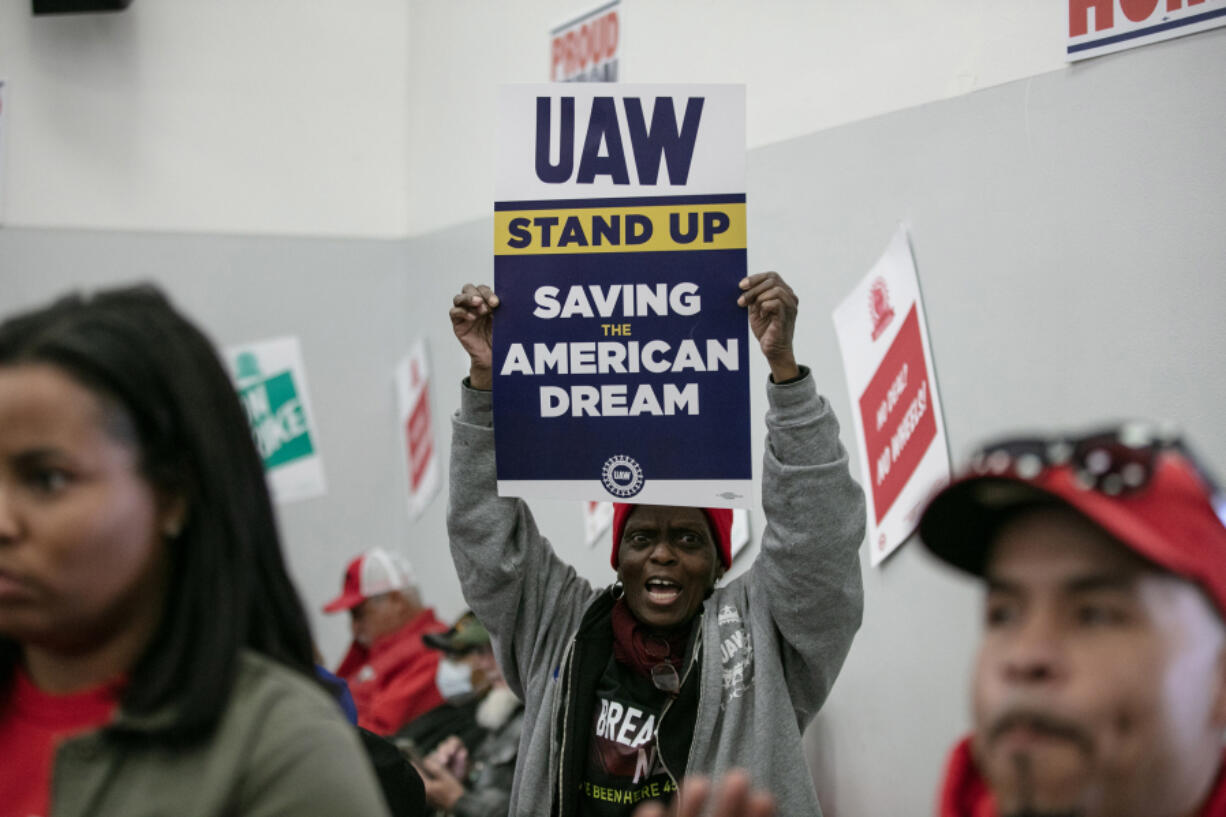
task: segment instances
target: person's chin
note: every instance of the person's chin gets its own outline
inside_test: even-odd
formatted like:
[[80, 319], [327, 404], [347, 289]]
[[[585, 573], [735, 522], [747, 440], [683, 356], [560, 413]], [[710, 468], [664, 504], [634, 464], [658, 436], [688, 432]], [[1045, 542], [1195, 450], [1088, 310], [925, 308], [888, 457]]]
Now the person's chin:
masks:
[[1072, 746], [1054, 745], [1013, 745], [997, 747], [990, 762], [987, 777], [998, 804], [998, 813], [1003, 817], [1073, 817], [1085, 814], [1084, 805], [1089, 773], [1084, 755]]

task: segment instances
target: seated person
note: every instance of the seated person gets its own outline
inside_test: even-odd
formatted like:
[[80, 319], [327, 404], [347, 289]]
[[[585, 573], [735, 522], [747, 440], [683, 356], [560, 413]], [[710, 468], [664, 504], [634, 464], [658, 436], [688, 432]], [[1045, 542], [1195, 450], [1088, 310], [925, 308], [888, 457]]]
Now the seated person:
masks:
[[973, 679], [973, 730], [953, 751], [940, 795], [940, 817], [1221, 817], [1226, 814], [1226, 778], [1223, 774], [1223, 733], [1226, 728], [1226, 499], [1182, 444], [1136, 424], [1075, 438], [1015, 439], [987, 446], [972, 462], [970, 474], [939, 493], [923, 513], [918, 530], [925, 545], [942, 560], [982, 580], [986, 589], [985, 628]]
[[437, 619], [433, 610], [422, 604], [411, 567], [403, 557], [379, 548], [373, 548], [351, 561], [346, 570], [341, 594], [323, 607], [325, 613], [349, 611], [353, 641], [335, 673], [347, 683], [357, 709], [358, 725], [380, 735], [389, 736], [420, 715], [442, 703], [444, 698], [437, 685], [440, 654], [422, 644], [422, 635], [446, 631], [446, 625]]
[[685, 774], [719, 775], [736, 766], [748, 769], [755, 786], [772, 791], [783, 814], [821, 814], [800, 739], [836, 678], [861, 619], [862, 591], [858, 550], [866, 526], [863, 493], [851, 478], [834, 415], [805, 368], [798, 366], [791, 347], [798, 299], [776, 273], [744, 278], [737, 302], [748, 309], [750, 325], [771, 372], [762, 494], [767, 523], [757, 561], [746, 573], [722, 587], [715, 586], [730, 565], [730, 510], [620, 505], [615, 512], [611, 560], [618, 582], [598, 590], [555, 555], [523, 501], [497, 496], [491, 405], [492, 366], [491, 333], [499, 298], [486, 287], [467, 286], [454, 299], [450, 314], [454, 332], [471, 359], [459, 411], [454, 419], [448, 527], [453, 556], [467, 601], [493, 634], [498, 660], [512, 690], [525, 700], [524, 728], [510, 808], [510, 815], [627, 815], [644, 799], [668, 799]]
[[461, 671], [456, 674], [468, 682], [455, 684], [453, 701], [473, 701], [472, 729], [463, 729], [464, 738], [454, 734], [440, 741], [418, 765], [425, 785], [427, 802], [438, 811], [465, 817], [503, 817], [507, 812], [522, 724], [523, 706], [507, 685], [495, 661], [488, 632], [472, 613], [464, 614], [449, 633], [423, 636], [426, 643], [446, 654], [445, 662]]
[[386, 817], [387, 811], [356, 734], [315, 678], [308, 622], [283, 560], [264, 470], [235, 388], [210, 342], [153, 287], [136, 287], [65, 299], [0, 323], [0, 817], [84, 817], [277, 815]]

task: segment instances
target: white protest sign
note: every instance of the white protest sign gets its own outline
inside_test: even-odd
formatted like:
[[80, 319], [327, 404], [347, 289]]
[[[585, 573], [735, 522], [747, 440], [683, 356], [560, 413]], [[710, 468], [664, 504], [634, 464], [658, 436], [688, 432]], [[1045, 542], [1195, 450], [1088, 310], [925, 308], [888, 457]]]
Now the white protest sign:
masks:
[[741, 508], [752, 500], [748, 367], [750, 344], [745, 310], [736, 303], [746, 271], [744, 87], [717, 85], [600, 85], [584, 83], [504, 86], [499, 95], [498, 165], [494, 225], [494, 288], [500, 299], [493, 336], [493, 399], [498, 491], [505, 496]]
[[1066, 53], [1068, 61], [1077, 61], [1226, 25], [1226, 0], [1057, 0], [1067, 3], [1067, 32]]
[[613, 517], [613, 503], [609, 502], [590, 501], [583, 503], [583, 510], [585, 530], [585, 541], [589, 547], [595, 547], [600, 540], [602, 534], [609, 530]]
[[749, 542], [751, 534], [748, 511], [739, 508], [733, 510], [732, 526], [730, 531], [731, 557], [734, 561]]
[[434, 433], [430, 408], [428, 357], [424, 340], [418, 340], [411, 346], [409, 351], [396, 368], [395, 377], [399, 421], [405, 458], [408, 487], [408, 507], [410, 519], [416, 518], [437, 493], [440, 486], [440, 469], [434, 443]]
[[550, 32], [550, 80], [554, 82], [617, 82], [620, 76], [622, 25], [621, 0], [612, 0], [554, 27]]
[[863, 280], [834, 311], [833, 316], [843, 360], [849, 395], [854, 403], [852, 415], [866, 492], [869, 542], [872, 564], [877, 565], [913, 533], [925, 500], [934, 490], [950, 481], [950, 467], [944, 427], [918, 279], [905, 228], [900, 228], [882, 257]]
[[276, 502], [285, 503], [322, 495], [326, 490], [322, 460], [317, 449], [315, 426], [308, 396], [305, 368], [298, 337], [284, 337], [234, 346], [226, 350], [225, 357], [248, 417], [259, 453], [263, 461], [271, 493]]

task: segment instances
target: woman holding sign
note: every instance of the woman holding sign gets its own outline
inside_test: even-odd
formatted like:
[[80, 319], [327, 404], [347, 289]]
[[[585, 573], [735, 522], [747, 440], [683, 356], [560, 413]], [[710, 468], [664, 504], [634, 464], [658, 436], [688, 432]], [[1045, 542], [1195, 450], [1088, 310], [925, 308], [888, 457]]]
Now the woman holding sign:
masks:
[[617, 582], [597, 589], [557, 557], [522, 500], [497, 497], [491, 405], [492, 367], [491, 330], [500, 299], [487, 287], [465, 286], [449, 310], [454, 332], [471, 359], [453, 429], [449, 531], [453, 556], [469, 605], [490, 627], [504, 675], [525, 704], [525, 719], [510, 815], [629, 815], [642, 800], [670, 800], [684, 774], [719, 775], [736, 766], [748, 770], [754, 785], [775, 793], [781, 814], [821, 814], [801, 746], [802, 730], [817, 712], [837, 675], [862, 617], [862, 591], [857, 552], [865, 525], [863, 494], [849, 474], [836, 419], [791, 348], [798, 301], [789, 286], [774, 272], [744, 278], [738, 298], [771, 371], [762, 494], [767, 523], [758, 557], [751, 568], [724, 586], [716, 586], [731, 563], [729, 510], [616, 504], [611, 559]]

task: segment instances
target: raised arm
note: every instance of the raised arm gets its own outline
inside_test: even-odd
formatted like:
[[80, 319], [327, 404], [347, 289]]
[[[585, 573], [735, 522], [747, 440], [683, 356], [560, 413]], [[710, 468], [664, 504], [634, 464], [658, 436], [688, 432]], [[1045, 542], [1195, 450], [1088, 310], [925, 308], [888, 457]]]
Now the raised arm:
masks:
[[492, 321], [499, 299], [488, 287], [468, 285], [453, 300], [450, 316], [456, 337], [470, 357], [469, 378], [462, 388], [461, 407], [453, 419], [448, 527], [452, 555], [467, 602], [491, 633], [499, 662], [510, 687], [523, 700], [533, 677], [547, 675], [595, 590], [560, 559], [538, 530], [529, 508], [522, 500], [497, 496], [492, 409]]
[[865, 532], [864, 494], [849, 473], [847, 453], [839, 441], [839, 425], [828, 403], [818, 395], [810, 372], [796, 364], [791, 342], [799, 303], [794, 293], [776, 273], [764, 273], [743, 280], [740, 303], [748, 308], [750, 325], [772, 370], [761, 498], [767, 521], [758, 558], [745, 578], [756, 609], [768, 608], [782, 645], [784, 669], [794, 705], [805, 723], [820, 709], [841, 667], [862, 618], [863, 596], [858, 550]]

